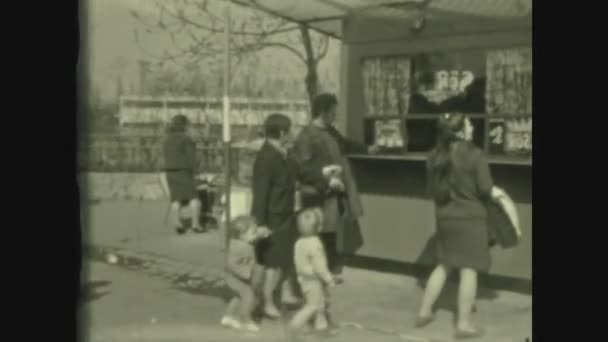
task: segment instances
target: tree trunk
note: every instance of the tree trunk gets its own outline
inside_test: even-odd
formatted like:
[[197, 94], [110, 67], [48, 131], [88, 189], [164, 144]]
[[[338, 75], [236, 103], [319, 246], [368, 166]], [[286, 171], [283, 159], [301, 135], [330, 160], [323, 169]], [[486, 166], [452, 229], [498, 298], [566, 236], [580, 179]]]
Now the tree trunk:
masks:
[[316, 69], [311, 70], [309, 69], [305, 78], [306, 88], [310, 103], [312, 109], [312, 104], [314, 99], [318, 92], [318, 76], [316, 70]]
[[307, 71], [305, 79], [306, 90], [308, 95], [311, 107], [312, 108], [313, 99], [317, 95], [318, 91], [318, 81], [317, 66], [317, 62], [315, 58], [309, 30], [305, 25], [301, 24], [299, 26], [300, 32], [306, 55], [306, 65]]

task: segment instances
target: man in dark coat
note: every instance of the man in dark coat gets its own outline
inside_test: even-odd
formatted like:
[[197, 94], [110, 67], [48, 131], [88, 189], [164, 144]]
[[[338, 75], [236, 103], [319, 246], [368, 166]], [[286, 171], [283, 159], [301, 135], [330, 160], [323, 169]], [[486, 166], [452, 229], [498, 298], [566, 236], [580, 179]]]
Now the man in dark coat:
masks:
[[[324, 214], [323, 233], [320, 235], [327, 253], [330, 268], [335, 275], [341, 274], [341, 266], [340, 255], [353, 253], [362, 246], [363, 242], [357, 219], [363, 214], [357, 188], [351, 172], [349, 164], [345, 157], [348, 153], [363, 153], [376, 151], [376, 146], [368, 147], [343, 137], [334, 126], [336, 116], [337, 98], [332, 94], [321, 94], [316, 97], [313, 102], [311, 123], [300, 132], [294, 144], [294, 154], [299, 163], [300, 169], [302, 205], [306, 207], [320, 207]], [[328, 177], [328, 167], [338, 166], [342, 170], [340, 178]]]

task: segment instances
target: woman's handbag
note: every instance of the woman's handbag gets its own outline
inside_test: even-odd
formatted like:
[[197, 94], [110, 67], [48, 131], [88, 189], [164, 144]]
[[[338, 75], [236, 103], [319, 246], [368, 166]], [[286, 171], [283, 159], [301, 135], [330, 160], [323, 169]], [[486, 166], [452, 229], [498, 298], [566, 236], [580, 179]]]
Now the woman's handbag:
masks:
[[514, 247], [518, 245], [521, 235], [519, 228], [519, 218], [513, 201], [505, 194], [497, 201], [490, 201], [487, 206], [488, 216], [489, 244], [491, 247], [498, 245], [505, 249]]

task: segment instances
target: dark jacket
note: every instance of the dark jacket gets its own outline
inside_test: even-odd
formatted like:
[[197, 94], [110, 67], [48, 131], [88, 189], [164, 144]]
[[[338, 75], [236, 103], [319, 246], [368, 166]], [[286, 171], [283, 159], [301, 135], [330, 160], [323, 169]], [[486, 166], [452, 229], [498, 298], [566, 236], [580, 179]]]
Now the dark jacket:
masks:
[[289, 154], [285, 157], [275, 148], [266, 141], [256, 156], [253, 167], [252, 188], [253, 196], [251, 214], [256, 220], [257, 224], [267, 226], [271, 229], [275, 229], [273, 222], [282, 221], [282, 218], [290, 217], [294, 214], [296, 183], [298, 171], [298, 167], [295, 161]]
[[[485, 219], [487, 216], [487, 210], [486, 206], [487, 202], [490, 198], [493, 185], [493, 181], [490, 172], [488, 163], [482, 150], [470, 143], [460, 143], [452, 150], [452, 158], [453, 162], [451, 184], [451, 199], [446, 205], [437, 205], [436, 210], [437, 219], [465, 219], [478, 218]], [[428, 180], [432, 181], [433, 170], [428, 163]]]
[[[340, 163], [332, 158], [322, 139], [319, 135], [321, 129], [311, 125], [302, 129], [295, 143], [294, 150], [300, 165], [300, 170], [301, 182], [314, 187], [320, 193], [326, 193], [328, 189], [328, 180], [322, 175], [322, 168], [328, 165]], [[343, 137], [333, 126], [326, 129], [330, 136], [332, 136], [337, 143], [341, 154], [344, 156], [348, 154], [359, 153], [367, 153], [367, 149], [365, 145], [356, 142]]]
[[178, 170], [188, 170], [197, 173], [198, 164], [196, 156], [196, 147], [194, 142], [190, 137], [183, 133], [169, 133], [166, 138], [163, 145], [164, 160], [165, 170], [173, 171]]
[[[336, 246], [339, 253], [352, 253], [362, 246], [363, 242], [357, 219], [364, 213], [359, 198], [357, 187], [348, 162], [345, 158], [346, 154], [364, 152], [367, 148], [363, 145], [346, 139], [333, 127], [324, 129], [311, 125], [302, 130], [295, 142], [294, 151], [300, 167], [300, 178], [302, 185], [302, 206], [320, 206], [324, 213], [324, 224], [323, 231], [328, 232], [336, 231]], [[322, 174], [322, 168], [332, 164], [342, 165], [343, 171], [342, 179], [344, 183], [346, 194], [338, 194], [329, 190], [328, 181]], [[336, 152], [331, 154], [330, 150]]]

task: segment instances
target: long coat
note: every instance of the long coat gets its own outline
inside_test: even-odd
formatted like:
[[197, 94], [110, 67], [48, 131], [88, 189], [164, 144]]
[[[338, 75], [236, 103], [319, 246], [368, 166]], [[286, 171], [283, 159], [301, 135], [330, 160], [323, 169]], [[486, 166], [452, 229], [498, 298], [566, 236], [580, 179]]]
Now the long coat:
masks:
[[[357, 220], [363, 213], [362, 207], [359, 200], [358, 191], [348, 162], [345, 158], [345, 154], [365, 151], [366, 147], [344, 138], [333, 126], [323, 129], [310, 125], [302, 129], [295, 142], [293, 151], [300, 167], [300, 180], [303, 186], [303, 192], [308, 196], [308, 201], [313, 201], [324, 209], [324, 215], [325, 231], [336, 231], [338, 251], [342, 253], [352, 253], [362, 246], [363, 240]], [[344, 195], [330, 192], [328, 181], [322, 174], [322, 168], [332, 164], [337, 164], [343, 167], [343, 179], [346, 190]], [[313, 189], [312, 193], [304, 189]]]
[[291, 156], [282, 154], [266, 141], [256, 156], [253, 169], [252, 188], [253, 195], [251, 213], [258, 225], [267, 226], [274, 233], [256, 244], [257, 261], [268, 267], [291, 268], [293, 259], [293, 244], [296, 237], [294, 223], [295, 191], [298, 172], [297, 162]]

